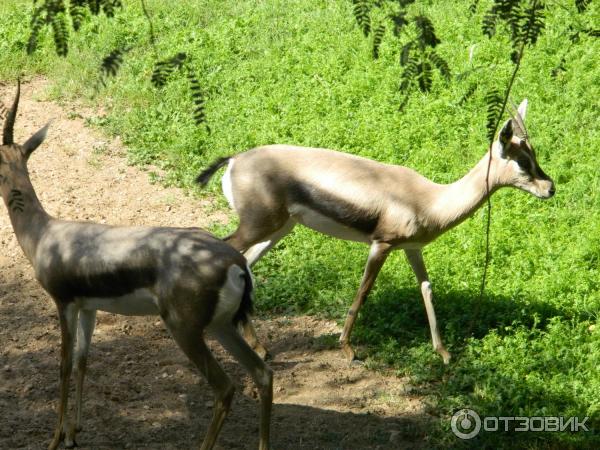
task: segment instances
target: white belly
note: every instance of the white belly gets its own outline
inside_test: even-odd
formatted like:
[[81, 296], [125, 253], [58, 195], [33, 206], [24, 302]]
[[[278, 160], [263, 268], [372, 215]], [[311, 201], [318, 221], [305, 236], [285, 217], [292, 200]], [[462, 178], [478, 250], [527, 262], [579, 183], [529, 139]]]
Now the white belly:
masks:
[[159, 314], [157, 297], [147, 289], [136, 289], [133, 293], [118, 297], [102, 298], [92, 298], [86, 297], [76, 299], [80, 308], [86, 310], [98, 310], [117, 314], [134, 316], [149, 315], [157, 315]]
[[289, 211], [290, 215], [298, 222], [312, 229], [328, 235], [336, 237], [341, 239], [369, 243], [371, 240], [368, 235], [359, 231], [339, 223], [311, 209], [301, 205], [294, 204], [290, 206]]

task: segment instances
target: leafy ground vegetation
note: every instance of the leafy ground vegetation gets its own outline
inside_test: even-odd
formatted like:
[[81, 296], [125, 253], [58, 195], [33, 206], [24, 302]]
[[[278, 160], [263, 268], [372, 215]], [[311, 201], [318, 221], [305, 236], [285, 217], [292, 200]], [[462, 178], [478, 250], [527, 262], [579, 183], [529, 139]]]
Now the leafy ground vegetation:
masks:
[[[55, 99], [77, 99], [106, 108], [107, 115], [92, 124], [122, 137], [134, 163], [151, 163], [163, 168], [162, 182], [190, 186], [199, 170], [215, 158], [267, 143], [284, 143], [333, 148], [391, 163], [410, 166], [438, 183], [452, 182], [466, 173], [486, 152], [486, 91], [504, 88], [512, 71], [510, 39], [500, 32], [488, 39], [481, 26], [489, 1], [416, 1], [407, 10], [430, 18], [440, 42], [435, 52], [449, 64], [449, 79], [436, 70], [428, 93], [415, 88], [407, 101], [400, 87], [403, 69], [398, 60], [403, 43], [391, 33], [378, 34], [377, 60], [373, 58], [373, 46], [355, 19], [351, 0], [178, 1], [150, 0], [146, 4], [154, 23], [155, 47], [151, 43], [148, 24], [139, 2], [127, 1], [111, 20], [102, 15], [85, 20], [71, 39], [67, 58], [57, 57], [51, 34], [40, 34], [37, 53], [26, 56], [32, 3], [24, 0], [4, 0], [0, 8], [0, 79], [7, 81], [42, 74], [52, 79]], [[353, 338], [370, 368], [390, 367], [413, 378], [440, 419], [435, 436], [438, 447], [517, 448], [598, 448], [600, 444], [600, 178], [597, 171], [600, 166], [600, 44], [593, 33], [578, 32], [600, 27], [600, 3], [559, 0], [547, 3], [545, 30], [534, 47], [526, 52], [511, 95], [516, 103], [526, 96], [531, 101], [526, 122], [542, 168], [556, 181], [557, 195], [546, 203], [516, 190], [500, 190], [493, 198], [490, 265], [484, 298], [479, 298], [485, 239], [485, 209], [432, 244], [425, 251], [443, 337], [454, 358], [448, 368], [431, 349], [425, 312], [411, 272], [400, 251], [389, 259], [359, 319]], [[299, 227], [256, 266], [258, 310], [265, 314], [304, 312], [342, 320], [357, 287], [367, 252], [364, 245], [334, 240]], [[465, 406], [484, 416], [588, 416], [589, 432], [531, 433], [502, 432], [482, 433], [471, 441], [458, 441], [450, 431], [450, 416]], [[167, 60], [186, 53], [186, 71], [174, 71], [160, 89], [153, 87], [151, 78], [156, 60]], [[119, 58], [117, 75], [101, 77], [100, 62], [117, 48], [131, 48]], [[198, 127], [196, 107], [189, 93], [202, 86], [204, 123]], [[236, 227], [234, 217], [229, 226], [212, 230], [222, 236]], [[576, 4], [588, 3], [585, 13], [578, 14]]]

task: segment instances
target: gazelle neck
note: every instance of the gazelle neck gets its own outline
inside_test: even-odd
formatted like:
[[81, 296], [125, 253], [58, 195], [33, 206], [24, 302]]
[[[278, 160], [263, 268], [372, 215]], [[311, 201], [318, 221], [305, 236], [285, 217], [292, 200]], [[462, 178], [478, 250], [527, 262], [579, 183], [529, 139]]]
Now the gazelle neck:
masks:
[[[430, 223], [441, 232], [445, 231], [459, 224], [473, 213], [481, 206], [488, 196], [500, 187], [497, 163], [499, 158], [488, 151], [472, 170], [459, 180], [451, 184], [439, 186], [432, 206], [430, 210], [431, 216]], [[486, 176], [489, 164], [490, 169], [488, 181], [489, 191], [486, 187]], [[492, 160], [490, 165], [490, 155]]]
[[8, 210], [9, 215], [15, 234], [20, 245], [29, 261], [33, 264], [35, 254], [39, 241], [51, 218], [43, 208], [37, 196], [27, 173], [26, 172], [16, 180], [2, 180], [0, 188], [4, 202]]

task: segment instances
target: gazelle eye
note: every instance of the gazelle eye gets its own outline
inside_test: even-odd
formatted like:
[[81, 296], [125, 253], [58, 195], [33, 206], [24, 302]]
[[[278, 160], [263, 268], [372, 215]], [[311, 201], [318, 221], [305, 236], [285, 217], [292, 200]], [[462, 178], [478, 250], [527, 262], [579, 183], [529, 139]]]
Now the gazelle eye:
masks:
[[521, 156], [516, 159], [517, 164], [525, 171], [528, 173], [530, 173], [532, 169], [532, 165], [530, 159], [525, 156]]

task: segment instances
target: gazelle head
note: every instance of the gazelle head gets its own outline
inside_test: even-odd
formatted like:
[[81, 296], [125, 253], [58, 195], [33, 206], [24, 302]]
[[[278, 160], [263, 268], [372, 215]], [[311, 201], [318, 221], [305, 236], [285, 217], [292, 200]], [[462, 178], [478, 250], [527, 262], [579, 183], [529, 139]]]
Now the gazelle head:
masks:
[[539, 198], [548, 199], [554, 195], [555, 189], [552, 179], [542, 170], [537, 161], [534, 149], [529, 141], [524, 123], [527, 107], [526, 98], [519, 106], [514, 118], [508, 120], [503, 126], [494, 145], [494, 156], [500, 159], [499, 181], [503, 185], [512, 186], [532, 194]]
[[4, 186], [19, 173], [27, 173], [26, 165], [28, 159], [31, 154], [45, 139], [49, 124], [46, 125], [34, 134], [22, 145], [14, 143], [14, 135], [13, 131], [17, 112], [20, 94], [20, 81], [17, 87], [17, 92], [12, 106], [7, 115], [3, 129], [2, 144], [0, 147], [0, 186]]

